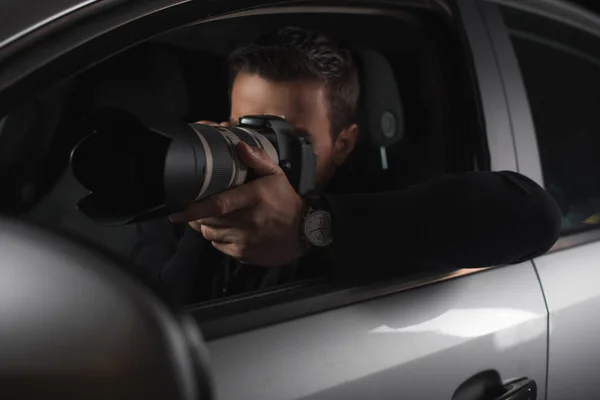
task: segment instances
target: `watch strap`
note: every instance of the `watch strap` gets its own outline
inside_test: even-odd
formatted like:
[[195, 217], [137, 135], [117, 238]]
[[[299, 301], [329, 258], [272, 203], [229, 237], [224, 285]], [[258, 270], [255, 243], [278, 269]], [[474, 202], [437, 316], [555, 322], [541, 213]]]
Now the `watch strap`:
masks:
[[328, 212], [330, 212], [328, 205], [326, 201], [323, 196], [317, 195], [310, 195], [305, 197], [307, 203], [310, 210], [324, 210]]
[[303, 248], [305, 254], [311, 250], [314, 246], [309, 241], [305, 234], [305, 229], [306, 221], [308, 217], [313, 211], [307, 200], [307, 205], [304, 211], [300, 224], [300, 238]]

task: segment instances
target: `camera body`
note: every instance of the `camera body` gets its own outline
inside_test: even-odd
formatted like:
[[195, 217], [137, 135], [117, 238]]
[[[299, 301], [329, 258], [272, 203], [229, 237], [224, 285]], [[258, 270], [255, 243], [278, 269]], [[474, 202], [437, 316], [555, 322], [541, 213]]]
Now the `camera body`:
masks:
[[253, 115], [240, 117], [238, 126], [227, 127], [169, 121], [141, 121], [132, 114], [122, 110], [110, 109], [95, 113], [91, 118], [92, 133], [87, 136], [72, 150], [70, 164], [75, 178], [92, 193], [79, 201], [78, 209], [97, 223], [104, 225], [122, 225], [166, 216], [183, 210], [193, 203], [215, 194], [243, 184], [256, 177], [239, 159], [235, 147], [241, 140], [250, 146], [264, 150], [272, 160], [282, 168], [290, 183], [300, 196], [305, 196], [315, 189], [316, 167], [316, 156], [305, 131], [294, 128], [284, 117], [268, 115]]
[[316, 156], [313, 150], [312, 144], [307, 137], [307, 132], [298, 129], [294, 129], [288, 121], [283, 117], [268, 115], [263, 115], [259, 116], [245, 116], [240, 118], [238, 128], [243, 128], [250, 129], [263, 135], [275, 147], [278, 157], [277, 163], [286, 175], [290, 183], [300, 196], [305, 196], [315, 189], [316, 167]]

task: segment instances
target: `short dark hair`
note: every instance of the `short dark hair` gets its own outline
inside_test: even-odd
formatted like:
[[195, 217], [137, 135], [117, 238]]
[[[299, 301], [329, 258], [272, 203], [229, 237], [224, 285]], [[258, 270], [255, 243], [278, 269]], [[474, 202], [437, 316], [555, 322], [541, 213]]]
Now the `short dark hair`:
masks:
[[237, 49], [229, 56], [228, 63], [230, 75], [230, 91], [237, 75], [241, 72], [256, 74], [264, 78], [278, 82], [300, 80], [311, 80], [320, 82], [324, 85], [328, 109], [331, 134], [335, 137], [346, 127], [355, 122], [356, 112], [360, 87], [357, 69], [350, 50], [343, 47], [321, 33], [294, 27], [286, 27], [265, 35], [250, 45]]

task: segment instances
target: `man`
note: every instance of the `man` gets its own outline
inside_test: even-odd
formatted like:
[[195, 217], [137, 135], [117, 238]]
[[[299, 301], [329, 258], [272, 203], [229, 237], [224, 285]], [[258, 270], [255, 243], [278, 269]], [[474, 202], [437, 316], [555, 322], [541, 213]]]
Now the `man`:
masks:
[[141, 224], [142, 243], [136, 260], [150, 270], [183, 301], [195, 301], [262, 288], [300, 278], [327, 274], [333, 269], [342, 276], [347, 276], [396, 270], [406, 264], [449, 269], [487, 266], [521, 261], [547, 251], [557, 239], [560, 226], [560, 214], [554, 201], [533, 181], [514, 173], [477, 172], [445, 177], [403, 191], [371, 194], [337, 194], [329, 190], [338, 177], [336, 173], [354, 150], [359, 132], [355, 120], [359, 91], [357, 71], [350, 52], [318, 33], [295, 28], [285, 28], [262, 38], [254, 44], [236, 51], [230, 57], [231, 85], [231, 116], [229, 124], [235, 124], [240, 116], [263, 114], [282, 115], [295, 126], [308, 132], [317, 156], [317, 183], [319, 196], [303, 199], [296, 194], [280, 168], [261, 151], [255, 151], [241, 142], [237, 148], [240, 160], [258, 174], [258, 179], [192, 205], [182, 213], [170, 217], [173, 223], [188, 223], [180, 241], [175, 240], [167, 222]]

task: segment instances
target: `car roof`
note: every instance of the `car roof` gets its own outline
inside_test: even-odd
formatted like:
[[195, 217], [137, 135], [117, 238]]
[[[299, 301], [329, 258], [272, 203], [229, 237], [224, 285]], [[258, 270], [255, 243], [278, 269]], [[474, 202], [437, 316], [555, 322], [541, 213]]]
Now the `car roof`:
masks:
[[[13, 42], [44, 26], [75, 13], [91, 6], [95, 11], [127, 2], [133, 2], [133, 0], [0, 0], [0, 15], [2, 19], [0, 26], [0, 49]], [[230, 0], [229, 5], [234, 8], [237, 3], [245, 8], [253, 3], [264, 3], [260, 0]], [[424, 3], [428, 0], [401, 0], [405, 2]], [[269, 4], [285, 3], [285, 0], [271, 0]], [[171, 0], [173, 4], [183, 0]], [[169, 0], [164, 0], [166, 4]]]
[[[13, 0], [0, 0], [0, 16], [4, 16], [0, 25], [0, 48], [30, 33], [43, 26], [65, 17], [74, 12], [93, 5], [100, 5], [104, 8], [131, 0]], [[595, 24], [599, 21], [598, 17], [587, 11], [563, 0], [544, 0], [539, 3], [526, 3], [527, 8], [545, 8], [555, 11], [578, 11], [579, 17], [586, 19], [593, 18]], [[520, 0], [490, 0], [496, 3], [510, 5], [514, 7], [525, 6]], [[282, 2], [282, 0], [273, 0], [271, 4]]]
[[[9, 43], [48, 23], [65, 16], [72, 12], [97, 2], [106, 0], [46, 0], [42, 1], [38, 0], [2, 0], [0, 3], [0, 16], [3, 16], [0, 26], [0, 47], [3, 47]], [[111, 4], [115, 1], [107, 1]]]

